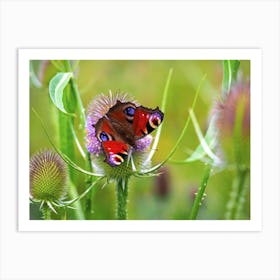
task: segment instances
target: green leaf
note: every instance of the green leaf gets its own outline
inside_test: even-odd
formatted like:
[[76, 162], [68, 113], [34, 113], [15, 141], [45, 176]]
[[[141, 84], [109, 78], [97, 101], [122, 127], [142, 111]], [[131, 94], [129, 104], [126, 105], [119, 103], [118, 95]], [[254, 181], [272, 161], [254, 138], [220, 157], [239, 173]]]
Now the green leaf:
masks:
[[70, 113], [64, 108], [66, 107], [63, 101], [64, 90], [67, 85], [72, 77], [73, 77], [73, 73], [69, 72], [65, 73], [57, 73], [51, 80], [49, 86], [49, 94], [52, 101], [57, 108], [64, 113], [70, 115], [74, 115]]
[[240, 60], [224, 60], [223, 63], [223, 72], [222, 91], [222, 96], [224, 100], [226, 96], [227, 96], [230, 90], [232, 84], [236, 79], [240, 63]]

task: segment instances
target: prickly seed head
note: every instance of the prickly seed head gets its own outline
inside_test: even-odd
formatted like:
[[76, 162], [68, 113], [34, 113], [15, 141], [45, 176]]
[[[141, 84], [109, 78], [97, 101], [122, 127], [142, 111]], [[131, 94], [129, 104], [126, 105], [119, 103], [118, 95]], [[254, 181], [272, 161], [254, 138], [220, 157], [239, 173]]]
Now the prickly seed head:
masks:
[[59, 156], [59, 155], [49, 150], [45, 150], [37, 153], [31, 158], [30, 163], [30, 194], [33, 198], [38, 200], [53, 201], [62, 199], [66, 192], [67, 191], [66, 182], [67, 177], [66, 166], [63, 160]]

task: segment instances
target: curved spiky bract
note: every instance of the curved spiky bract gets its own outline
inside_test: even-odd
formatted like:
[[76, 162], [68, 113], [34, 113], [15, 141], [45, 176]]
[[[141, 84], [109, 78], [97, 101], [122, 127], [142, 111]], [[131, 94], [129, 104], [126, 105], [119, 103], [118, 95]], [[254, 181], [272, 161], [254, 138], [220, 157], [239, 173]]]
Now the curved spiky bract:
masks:
[[92, 165], [94, 170], [100, 174], [107, 177], [107, 178], [112, 179], [118, 180], [122, 178], [127, 178], [135, 174], [135, 172], [140, 170], [140, 171], [150, 167], [151, 165], [151, 161], [149, 162], [145, 162], [148, 155], [148, 151], [141, 151], [134, 150], [134, 152], [130, 151], [129, 155], [121, 165], [113, 167], [104, 161], [104, 156], [98, 156], [92, 155]]
[[30, 163], [30, 194], [33, 198], [37, 200], [48, 201], [54, 201], [59, 200], [63, 198], [67, 191], [66, 182], [67, 179], [66, 166], [63, 160], [59, 156], [59, 155], [49, 150], [44, 150], [37, 153], [31, 158]]

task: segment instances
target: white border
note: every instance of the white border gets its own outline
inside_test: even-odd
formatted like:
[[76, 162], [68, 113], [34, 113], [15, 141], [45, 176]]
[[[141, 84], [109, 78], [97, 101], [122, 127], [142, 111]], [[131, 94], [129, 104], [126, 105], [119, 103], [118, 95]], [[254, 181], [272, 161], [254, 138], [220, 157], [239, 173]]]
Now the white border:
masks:
[[[18, 142], [18, 148], [19, 154], [18, 159], [19, 181], [18, 192], [19, 196], [18, 217], [18, 231], [78, 231], [112, 231], [260, 231], [262, 228], [262, 161], [260, 152], [262, 149], [262, 91], [262, 80], [261, 49], [18, 49], [18, 101], [19, 106], [18, 119], [18, 134], [20, 138]], [[203, 221], [199, 220], [193, 221], [188, 220], [184, 221], [130, 221], [52, 221], [43, 221], [29, 220], [29, 101], [29, 61], [34, 59], [43, 60], [57, 59], [86, 60], [132, 60], [136, 59], [143, 60], [169, 60], [207, 60], [230, 59], [251, 60], [251, 219], [244, 221], [214, 220], [208, 221]]]

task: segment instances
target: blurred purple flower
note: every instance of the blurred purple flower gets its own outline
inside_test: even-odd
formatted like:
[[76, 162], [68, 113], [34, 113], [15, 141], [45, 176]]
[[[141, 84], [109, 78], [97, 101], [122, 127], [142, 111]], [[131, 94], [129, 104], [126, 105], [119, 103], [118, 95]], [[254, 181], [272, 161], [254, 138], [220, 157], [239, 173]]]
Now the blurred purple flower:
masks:
[[164, 198], [168, 196], [170, 192], [171, 186], [171, 181], [169, 168], [166, 166], [159, 168], [159, 174], [156, 178], [155, 176], [154, 187], [154, 194], [159, 197], [162, 198]]
[[217, 124], [218, 129], [219, 128], [222, 135], [220, 136], [232, 136], [233, 134], [238, 110], [241, 110], [240, 114], [242, 114], [242, 133], [243, 137], [250, 137], [250, 83], [245, 83], [239, 82], [232, 86], [232, 87], [226, 98], [223, 102], [218, 102], [214, 110], [214, 114], [216, 112], [218, 113]]

